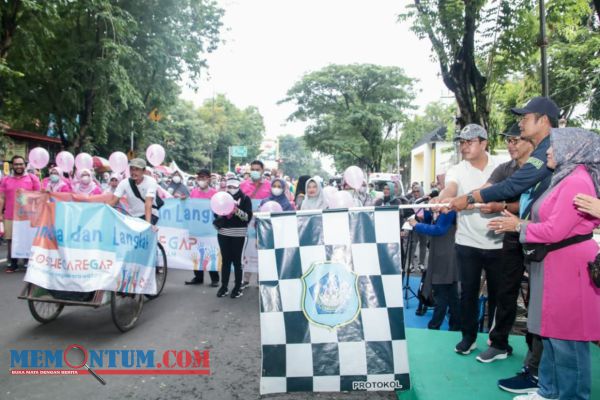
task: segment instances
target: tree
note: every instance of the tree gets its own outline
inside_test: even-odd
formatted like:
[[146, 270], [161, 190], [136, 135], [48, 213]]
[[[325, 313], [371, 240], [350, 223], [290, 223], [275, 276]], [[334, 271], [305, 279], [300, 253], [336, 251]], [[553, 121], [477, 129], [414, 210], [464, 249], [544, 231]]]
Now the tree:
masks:
[[321, 162], [307, 146], [302, 137], [299, 138], [292, 135], [279, 136], [279, 154], [282, 161], [279, 168], [287, 175], [291, 177], [297, 177], [301, 175], [308, 175], [312, 176], [319, 175], [322, 177], [328, 176], [322, 169]]
[[[77, 2], [58, 0], [49, 3], [23, 0], [16, 20], [19, 24], [11, 37], [11, 47], [4, 60], [6, 69], [20, 72], [20, 76], [13, 74], [3, 76], [0, 108], [4, 102], [3, 114], [12, 123], [24, 128], [37, 129], [51, 121], [55, 122], [57, 131], [66, 146], [75, 151], [96, 149], [113, 140], [129, 134], [133, 125], [136, 132], [144, 132], [151, 122], [145, 117], [154, 108], [159, 108], [162, 112], [175, 102], [179, 92], [178, 83], [184, 75], [190, 77], [192, 82], [197, 81], [201, 70], [206, 67], [204, 55], [217, 47], [223, 12], [213, 0], [192, 1], [162, 0], [141, 1], [83, 0]], [[42, 24], [33, 14], [50, 7]], [[10, 14], [5, 1], [2, 5], [2, 17]]]
[[470, 123], [475, 123], [488, 127], [489, 112], [486, 86], [488, 79], [481, 71], [477, 63], [476, 46], [476, 32], [481, 19], [481, 13], [486, 0], [445, 1], [441, 0], [426, 1], [414, 0], [414, 5], [410, 6], [407, 13], [400, 15], [400, 21], [412, 19], [412, 29], [420, 39], [428, 38], [432, 45], [435, 56], [438, 60], [443, 81], [447, 88], [454, 93], [460, 113], [457, 123], [462, 127]]
[[354, 163], [369, 171], [380, 171], [385, 152], [390, 151], [389, 141], [396, 127], [406, 120], [405, 112], [413, 108], [412, 103], [414, 97], [413, 86], [414, 80], [406, 76], [401, 68], [387, 67], [368, 64], [353, 65], [330, 65], [318, 71], [307, 74], [288, 91], [287, 97], [280, 102], [295, 102], [297, 109], [288, 119], [293, 120], [310, 121], [304, 137], [309, 149], [333, 156], [338, 171]]
[[204, 125], [205, 131], [204, 139], [208, 147], [209, 158], [212, 162], [212, 168], [222, 172], [227, 171], [229, 150], [229, 146], [247, 146], [247, 157], [243, 159], [238, 158], [232, 159], [232, 164], [249, 162], [256, 158], [260, 152], [260, 146], [265, 130], [263, 119], [256, 107], [251, 106], [241, 110], [224, 96], [220, 94], [213, 98], [206, 100], [197, 112], [200, 119]]

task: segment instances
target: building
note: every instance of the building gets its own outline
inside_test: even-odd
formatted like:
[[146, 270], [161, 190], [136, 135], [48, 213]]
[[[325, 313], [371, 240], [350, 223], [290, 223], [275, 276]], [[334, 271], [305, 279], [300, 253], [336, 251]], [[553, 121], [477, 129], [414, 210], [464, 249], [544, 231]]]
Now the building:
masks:
[[411, 170], [410, 183], [415, 182], [421, 183], [423, 187], [424, 193], [429, 193], [431, 189], [431, 183], [436, 181], [437, 177], [444, 174], [450, 166], [456, 163], [455, 149], [454, 144], [446, 139], [447, 127], [439, 127], [427, 134], [414, 145], [411, 151]]
[[22, 156], [27, 160], [30, 150], [36, 147], [43, 147], [49, 152], [50, 160], [54, 160], [57, 153], [62, 150], [62, 143], [59, 138], [51, 137], [39, 133], [14, 129], [4, 126], [0, 126], [3, 135], [2, 142], [2, 147], [0, 150], [2, 154], [2, 161], [5, 163], [4, 170], [5, 175], [8, 168], [6, 163], [10, 161], [13, 156], [17, 155]]

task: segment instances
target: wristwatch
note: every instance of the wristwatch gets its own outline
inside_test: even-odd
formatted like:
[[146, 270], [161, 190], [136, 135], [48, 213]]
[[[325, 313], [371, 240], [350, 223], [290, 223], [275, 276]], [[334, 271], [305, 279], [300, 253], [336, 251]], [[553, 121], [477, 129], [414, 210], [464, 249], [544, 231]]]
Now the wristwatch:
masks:
[[472, 192], [467, 194], [467, 204], [471, 205], [476, 203], [476, 201], [472, 193]]
[[520, 221], [515, 227], [515, 231], [518, 233], [520, 233], [522, 225], [522, 224]]

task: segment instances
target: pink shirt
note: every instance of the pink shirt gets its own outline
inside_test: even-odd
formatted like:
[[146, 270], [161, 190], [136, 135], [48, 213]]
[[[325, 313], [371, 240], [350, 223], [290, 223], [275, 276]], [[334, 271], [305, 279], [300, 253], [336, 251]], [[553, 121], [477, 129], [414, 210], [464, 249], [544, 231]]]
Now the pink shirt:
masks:
[[5, 207], [4, 216], [7, 220], [12, 220], [14, 215], [14, 206], [16, 195], [16, 190], [21, 189], [32, 191], [39, 191], [41, 188], [40, 182], [37, 176], [30, 174], [25, 174], [19, 177], [15, 176], [8, 176], [4, 178], [0, 184], [0, 193], [4, 195], [5, 200], [4, 207]]
[[[69, 193], [73, 190], [72, 189], [70, 185], [66, 180], [61, 178], [61, 183], [63, 183], [59, 186], [57, 191], [56, 188], [49, 190], [52, 192]], [[49, 178], [47, 177], [42, 180], [42, 186], [43, 190], [48, 190], [48, 188], [51, 183]]]
[[213, 188], [208, 188], [208, 190], [204, 191], [198, 188], [194, 188], [190, 194], [190, 198], [206, 199], [210, 199], [217, 191]]
[[[240, 188], [242, 192], [253, 199], [257, 199], [261, 200], [267, 198], [271, 195], [271, 185], [270, 181], [262, 180], [255, 184], [252, 180], [248, 180], [240, 183]], [[263, 183], [257, 191], [256, 190], [257, 185]]]

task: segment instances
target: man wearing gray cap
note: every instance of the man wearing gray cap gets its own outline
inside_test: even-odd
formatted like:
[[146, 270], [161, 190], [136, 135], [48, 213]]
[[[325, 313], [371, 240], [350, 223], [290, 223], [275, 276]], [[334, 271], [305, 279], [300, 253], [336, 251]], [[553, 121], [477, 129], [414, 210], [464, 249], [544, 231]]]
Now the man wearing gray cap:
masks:
[[148, 222], [154, 224], [158, 221], [158, 210], [152, 207], [157, 195], [157, 189], [158, 185], [155, 179], [144, 174], [146, 167], [146, 161], [136, 157], [129, 162], [130, 172], [130, 179], [125, 179], [120, 182], [115, 191], [111, 200], [107, 203], [114, 207], [119, 201], [121, 197], [125, 196], [129, 207], [128, 211], [131, 216], [144, 219]]
[[[462, 339], [455, 347], [456, 352], [463, 355], [469, 354], [476, 348], [479, 314], [478, 302], [482, 269], [486, 272], [490, 308], [495, 309], [495, 295], [500, 282], [502, 263], [502, 236], [488, 230], [487, 225], [490, 220], [500, 214], [482, 214], [477, 210], [467, 210], [458, 214], [455, 241], [455, 248], [461, 286], [460, 306]], [[466, 194], [485, 185], [492, 173], [499, 163], [486, 152], [488, 135], [484, 128], [475, 124], [469, 124], [462, 129], [455, 139], [459, 144], [463, 160], [448, 170], [445, 179], [445, 188], [434, 202], [442, 203], [449, 199]]]

